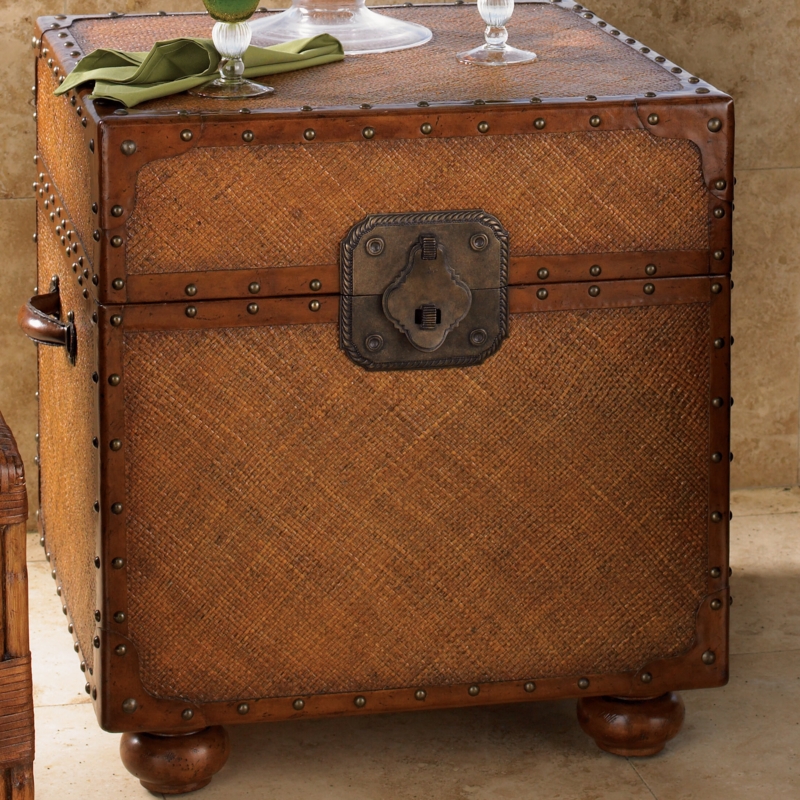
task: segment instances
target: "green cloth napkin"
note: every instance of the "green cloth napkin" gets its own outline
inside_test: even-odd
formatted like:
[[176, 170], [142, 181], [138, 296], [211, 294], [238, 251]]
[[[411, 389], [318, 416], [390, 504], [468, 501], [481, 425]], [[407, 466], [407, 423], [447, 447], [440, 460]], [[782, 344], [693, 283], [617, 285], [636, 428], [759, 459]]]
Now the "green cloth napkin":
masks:
[[[129, 52], [107, 49], [98, 49], [83, 58], [54, 93], [61, 95], [81, 84], [95, 81], [92, 97], [112, 99], [131, 108], [144, 101], [182, 92], [204, 84], [216, 75], [221, 57], [210, 39], [190, 38], [179, 38], [156, 43], [149, 52]], [[300, 39], [264, 48], [250, 45], [243, 57], [245, 68], [244, 76], [250, 78], [295, 70], [342, 60], [344, 56], [342, 45], [331, 35], [323, 34], [312, 38]]]

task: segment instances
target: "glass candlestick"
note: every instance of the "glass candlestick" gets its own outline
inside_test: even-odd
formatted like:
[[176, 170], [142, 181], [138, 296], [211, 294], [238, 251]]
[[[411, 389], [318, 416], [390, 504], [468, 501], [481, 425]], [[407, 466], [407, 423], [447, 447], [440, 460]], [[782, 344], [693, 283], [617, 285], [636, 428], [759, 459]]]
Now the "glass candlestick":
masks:
[[477, 4], [480, 15], [486, 24], [485, 33], [485, 44], [466, 52], [458, 53], [457, 58], [459, 62], [470, 65], [497, 66], [520, 64], [534, 61], [537, 57], [535, 53], [511, 47], [507, 43], [508, 35], [506, 26], [512, 15], [514, 8], [514, 0], [478, 0]]
[[252, 33], [248, 20], [257, 6], [258, 0], [204, 0], [204, 4], [212, 17], [217, 20], [212, 31], [212, 39], [216, 49], [222, 57], [219, 66], [219, 77], [197, 88], [190, 90], [190, 94], [206, 97], [226, 98], [233, 99], [258, 96], [272, 93], [275, 89], [249, 80], [243, 77], [245, 66], [242, 58], [250, 44]]
[[299, 38], [313, 37], [322, 33], [328, 33], [337, 38], [342, 44], [345, 54], [350, 55], [387, 52], [423, 45], [433, 37], [431, 31], [422, 25], [383, 15], [366, 8], [364, 0], [292, 0], [291, 8], [279, 14], [268, 14], [253, 23], [254, 44], [262, 46], [272, 45]]

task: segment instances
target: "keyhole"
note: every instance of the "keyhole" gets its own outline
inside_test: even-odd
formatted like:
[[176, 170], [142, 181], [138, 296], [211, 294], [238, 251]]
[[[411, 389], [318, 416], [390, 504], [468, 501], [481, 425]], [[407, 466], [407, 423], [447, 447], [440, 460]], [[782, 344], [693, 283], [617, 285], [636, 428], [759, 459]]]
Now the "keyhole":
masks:
[[426, 304], [415, 310], [415, 323], [423, 330], [433, 330], [437, 325], [441, 323], [441, 309], [437, 308], [434, 304]]

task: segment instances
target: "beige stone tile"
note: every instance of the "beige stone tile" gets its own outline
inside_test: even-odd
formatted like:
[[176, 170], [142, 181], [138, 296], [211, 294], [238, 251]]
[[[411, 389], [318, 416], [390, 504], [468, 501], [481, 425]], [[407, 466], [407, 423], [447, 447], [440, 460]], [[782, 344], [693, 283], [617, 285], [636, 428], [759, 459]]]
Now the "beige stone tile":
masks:
[[36, 453], [34, 437], [37, 428], [36, 381], [36, 347], [17, 328], [16, 319], [19, 306], [31, 296], [35, 283], [35, 246], [31, 238], [35, 228], [35, 201], [31, 199], [20, 200], [0, 200], [0, 239], [3, 243], [4, 261], [0, 274], [0, 376], [0, 410], [15, 436], [25, 465], [30, 513], [29, 527], [35, 528], [35, 515], [37, 495], [37, 470], [34, 460]]
[[[36, 758], [34, 764], [34, 777], [37, 800], [145, 800], [153, 798], [123, 766], [119, 758], [119, 735], [103, 732], [98, 726], [91, 706], [85, 704], [80, 706], [56, 706], [36, 709]], [[202, 800], [202, 794], [192, 795]]]
[[732, 485], [737, 488], [796, 484], [798, 474], [798, 414], [800, 410], [800, 169], [746, 171], [740, 172], [736, 192], [736, 210], [734, 216], [734, 290], [732, 294], [732, 332], [736, 341], [732, 351], [732, 395], [736, 399], [732, 411], [732, 449], [736, 457], [731, 468]]
[[100, 0], [65, 0], [68, 14], [105, 14], [112, 10], [122, 13], [144, 13], [162, 10], [170, 12], [204, 12], [205, 8], [201, 0], [114, 0], [105, 3]]
[[800, 653], [800, 518], [797, 513], [734, 517], [731, 523], [731, 594], [734, 598], [730, 618], [731, 654], [760, 653], [794, 650]]
[[34, 55], [31, 44], [35, 20], [40, 15], [62, 13], [64, 0], [35, 0], [29, 3], [18, 0], [0, 0], [0, 17], [3, 21], [3, 58], [0, 64], [0, 82], [4, 91], [4, 103], [3, 112], [0, 116], [0, 139], [3, 143], [2, 157], [0, 161], [0, 198], [14, 197], [22, 199], [31, 195], [30, 185], [34, 177], [32, 157], [35, 151], [35, 123], [33, 118], [34, 104], [31, 89], [34, 82]]
[[595, 0], [592, 10], [612, 22], [627, 34], [639, 40], [728, 93], [735, 99], [737, 112], [737, 168], [756, 168], [800, 166], [800, 150], [797, 146], [796, 131], [800, 122], [800, 81], [796, 72], [786, 67], [793, 61], [800, 24], [800, 5], [794, 2], [765, 4], [759, 0], [721, 0], [711, 3], [674, 0]]
[[775, 283], [785, 291], [792, 276], [796, 275], [800, 243], [800, 168], [785, 169], [737, 170], [737, 182], [735, 188], [734, 237], [735, 257], [733, 267], [733, 274], [738, 284], [744, 281], [741, 288], [758, 291], [765, 283]]
[[800, 738], [798, 734], [797, 710], [800, 705], [800, 651], [782, 653], [739, 655], [731, 658], [731, 680], [727, 687], [685, 692], [686, 720], [683, 730], [661, 755], [648, 759], [631, 759], [657, 800], [787, 800], [800, 796]]
[[[202, 0], [114, 0], [104, 3], [99, 0], [65, 0], [69, 14], [106, 14], [110, 9], [126, 13], [150, 13], [162, 10], [170, 12], [205, 12]], [[291, 0], [273, 0], [269, 2], [265, 0], [262, 5], [271, 9], [288, 8], [291, 4]], [[380, 5], [402, 4], [403, 0], [381, 0]], [[369, 1], [368, 5], [377, 5]]]
[[793, 513], [800, 514], [800, 486], [746, 490], [736, 490], [731, 493], [731, 508], [736, 519], [749, 516], [763, 515], [781, 513]]
[[39, 542], [40, 537], [38, 532], [30, 532], [27, 536], [27, 559], [29, 563], [43, 562], [46, 561], [44, 551]]
[[409, 800], [416, 798], [443, 800], [491, 800], [525, 798], [572, 800], [635, 800], [653, 797], [624, 759], [604, 755], [578, 727], [574, 701], [488, 708], [452, 710], [230, 728], [233, 752], [228, 764], [203, 793], [202, 800], [275, 797], [284, 800]]
[[85, 679], [79, 668], [79, 659], [73, 649], [73, 640], [67, 629], [67, 621], [62, 612], [60, 599], [56, 594], [56, 585], [50, 574], [50, 566], [45, 560], [28, 563], [29, 588], [30, 632], [35, 706], [63, 705], [89, 703], [89, 699], [84, 690]]
[[739, 417], [733, 419], [732, 426], [732, 450], [737, 456], [731, 468], [731, 479], [733, 488], [769, 486], [781, 486], [795, 482], [797, 473], [798, 457], [798, 443], [796, 434], [773, 435], [767, 434], [746, 435], [741, 432], [744, 426]]

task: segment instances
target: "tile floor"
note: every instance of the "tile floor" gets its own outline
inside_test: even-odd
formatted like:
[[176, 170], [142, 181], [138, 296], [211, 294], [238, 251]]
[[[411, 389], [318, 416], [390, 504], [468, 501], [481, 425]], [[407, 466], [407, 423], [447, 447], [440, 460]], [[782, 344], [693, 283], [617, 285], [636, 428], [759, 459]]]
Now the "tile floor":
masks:
[[[659, 756], [648, 759], [624, 759], [603, 753], [579, 730], [572, 701], [535, 703], [527, 705], [238, 727], [231, 729], [232, 757], [210, 786], [192, 796], [200, 800], [414, 800], [706, 800], [780, 800], [800, 796], [800, 488], [734, 492], [732, 534], [733, 594], [731, 680], [726, 688], [683, 693], [687, 711], [684, 731]], [[120, 766], [117, 735], [103, 733], [97, 726], [38, 537], [29, 536], [31, 623], [37, 733], [35, 775], [38, 800], [115, 800], [152, 797]]]

